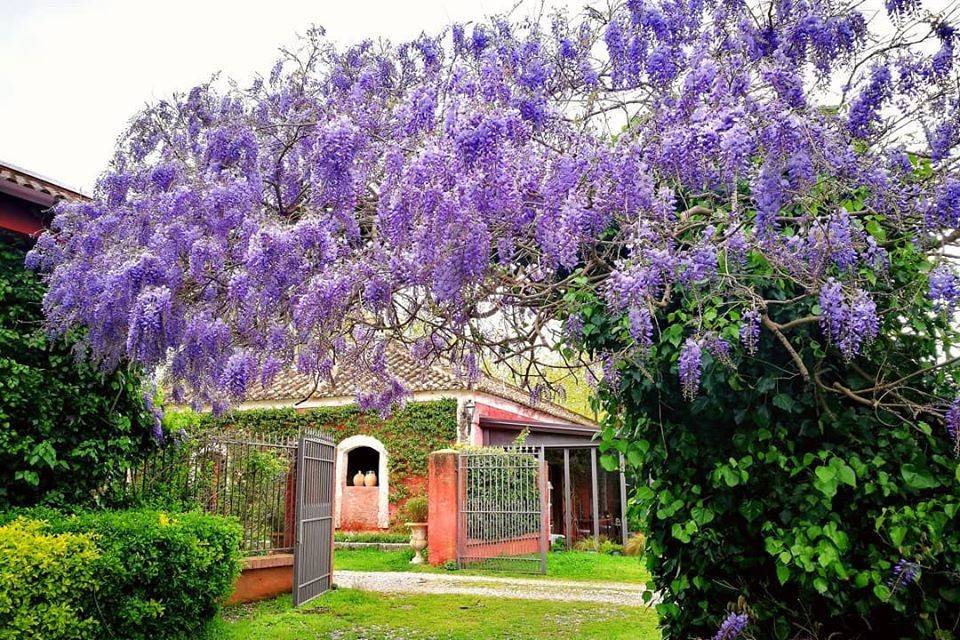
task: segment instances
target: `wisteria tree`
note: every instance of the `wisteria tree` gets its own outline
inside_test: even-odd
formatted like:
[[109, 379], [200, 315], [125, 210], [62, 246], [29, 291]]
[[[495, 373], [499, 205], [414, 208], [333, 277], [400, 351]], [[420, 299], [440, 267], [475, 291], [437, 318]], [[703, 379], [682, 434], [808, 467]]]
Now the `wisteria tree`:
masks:
[[399, 45], [377, 41], [336, 48], [317, 28], [249, 88], [215, 81], [151, 106], [134, 118], [91, 202], [64, 205], [28, 262], [48, 273], [47, 318], [55, 334], [84, 326], [88, 355], [108, 369], [125, 360], [167, 370], [176, 400], [223, 410], [290, 365], [321, 379], [349, 360], [370, 368], [381, 382], [358, 399], [366, 407], [387, 410], [406, 394], [390, 375], [383, 352], [388, 341], [406, 342], [420, 359], [453, 359], [469, 380], [484, 366], [506, 366], [537, 395], [548, 391], [549, 368], [596, 363], [599, 401], [607, 411], [603, 450], [622, 453], [649, 484], [635, 488], [636, 512], [652, 538], [648, 561], [658, 582], [666, 638], [711, 634], [731, 609], [716, 637], [734, 637], [749, 620], [756, 637], [864, 637], [880, 624], [902, 636], [955, 637], [960, 607], [960, 471], [953, 456], [960, 438], [951, 317], [960, 296], [960, 281], [948, 258], [960, 218], [960, 100], [953, 7], [923, 7], [920, 0], [887, 0], [882, 7], [841, 0], [629, 0], [582, 12], [494, 18]]

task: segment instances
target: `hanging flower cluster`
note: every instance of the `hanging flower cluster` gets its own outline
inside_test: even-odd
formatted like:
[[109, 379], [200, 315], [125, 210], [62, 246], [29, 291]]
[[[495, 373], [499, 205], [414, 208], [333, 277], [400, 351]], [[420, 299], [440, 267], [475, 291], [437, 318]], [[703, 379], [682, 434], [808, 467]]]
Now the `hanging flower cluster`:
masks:
[[[363, 404], [383, 410], [404, 397], [381, 356], [387, 339], [407, 340], [425, 360], [443, 356], [464, 364], [532, 355], [565, 316], [569, 340], [584, 326], [565, 296], [588, 282], [614, 312], [622, 312], [636, 348], [648, 350], [656, 335], [655, 311], [677, 295], [721, 295], [743, 310], [740, 336], [745, 352], [755, 353], [767, 310], [754, 282], [740, 276], [749, 260], [762, 260], [776, 277], [790, 278], [820, 302], [822, 332], [847, 361], [856, 358], [881, 330], [869, 284], [884, 275], [889, 259], [883, 236], [866, 221], [872, 216], [913, 237], [922, 251], [942, 241], [960, 219], [960, 178], [950, 164], [960, 137], [954, 28], [913, 1], [887, 1], [892, 36], [872, 32], [858, 5], [793, 0], [632, 0], [571, 17], [562, 13], [524, 20], [496, 18], [396, 45], [370, 41], [343, 48], [330, 43], [319, 28], [310, 31], [301, 54], [285, 55], [268, 75], [244, 89], [212, 82], [152, 105], [135, 118], [90, 201], [58, 206], [53, 232], [41, 238], [29, 262], [50, 275], [46, 309], [53, 333], [83, 325], [88, 353], [108, 369], [126, 358], [168, 371], [176, 399], [223, 409], [289, 366], [322, 378], [350, 360], [375, 373]], [[687, 397], [696, 395], [702, 371], [698, 319], [693, 318], [677, 356], [680, 380]], [[956, 298], [956, 273], [942, 266], [931, 275], [931, 297], [951, 306]], [[837, 209], [840, 197], [860, 192], [859, 208]], [[731, 345], [714, 341], [710, 350], [729, 364]], [[922, 180], [912, 165], [928, 157]]]

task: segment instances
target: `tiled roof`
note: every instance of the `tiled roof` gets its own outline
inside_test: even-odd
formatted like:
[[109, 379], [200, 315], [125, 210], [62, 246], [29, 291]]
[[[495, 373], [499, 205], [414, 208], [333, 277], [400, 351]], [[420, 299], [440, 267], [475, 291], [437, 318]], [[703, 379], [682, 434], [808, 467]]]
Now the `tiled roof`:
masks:
[[18, 167], [14, 165], [0, 161], [0, 191], [4, 190], [3, 185], [14, 188], [20, 194], [33, 192], [36, 196], [36, 201], [47, 206], [52, 205], [56, 200], [63, 199], [73, 200], [87, 198], [82, 193], [57, 184], [46, 178]]
[[[533, 403], [528, 392], [487, 375], [483, 375], [470, 387], [452, 369], [436, 363], [428, 364], [416, 361], [408, 351], [399, 347], [393, 347], [387, 350], [387, 364], [390, 372], [411, 392], [478, 391], [502, 398], [543, 412], [563, 421], [592, 426], [595, 421], [555, 403], [544, 401]], [[259, 402], [298, 403], [303, 401], [350, 397], [356, 396], [358, 392], [369, 389], [373, 380], [369, 372], [345, 368], [334, 372], [333, 383], [323, 378], [317, 382], [310, 376], [291, 370], [279, 373], [270, 384], [264, 387], [257, 387], [247, 395], [246, 401]]]

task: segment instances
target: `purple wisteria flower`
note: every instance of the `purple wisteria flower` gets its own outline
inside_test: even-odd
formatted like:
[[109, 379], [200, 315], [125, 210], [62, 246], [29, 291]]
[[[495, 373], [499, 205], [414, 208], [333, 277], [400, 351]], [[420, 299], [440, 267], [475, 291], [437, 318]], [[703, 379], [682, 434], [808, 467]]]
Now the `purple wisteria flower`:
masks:
[[[58, 336], [83, 327], [82, 349], [105, 371], [129, 360], [149, 370], [165, 369], [178, 402], [224, 410], [289, 367], [322, 378], [341, 362], [357, 363], [378, 382], [360, 397], [364, 405], [386, 411], [404, 393], [374, 353], [389, 338], [410, 343], [427, 358], [448, 358], [468, 373], [468, 360], [523, 352], [528, 327], [552, 327], [568, 315], [565, 339], [579, 341], [575, 317], [584, 294], [596, 293], [613, 317], [623, 317], [634, 345], [648, 353], [661, 311], [708, 296], [742, 309], [756, 307], [770, 278], [820, 295], [824, 332], [849, 360], [880, 332], [874, 292], [889, 273], [891, 247], [909, 235], [924, 254], [960, 224], [960, 175], [952, 162], [960, 138], [955, 26], [942, 19], [932, 22], [928, 42], [890, 48], [882, 58], [865, 56], [895, 35], [878, 33], [854, 2], [778, 1], [768, 22], [757, 0], [715, 3], [632, 0], [569, 16], [493, 17], [402, 42], [340, 44], [315, 28], [264, 77], [250, 84], [210, 82], [150, 105], [134, 117], [90, 200], [59, 203], [50, 233], [39, 238], [26, 263], [45, 273], [47, 327]], [[722, 347], [705, 339], [717, 327], [694, 310], [681, 328], [705, 340], [684, 345], [681, 373], [688, 397], [699, 388], [702, 348], [726, 361]], [[952, 307], [958, 295], [956, 278], [943, 268], [931, 271], [930, 296], [939, 307]], [[918, 0], [885, 0], [896, 31], [919, 16]], [[739, 336], [747, 353], [757, 350], [758, 318], [747, 312]], [[884, 120], [926, 133], [926, 140], [909, 147]], [[824, 87], [842, 87], [850, 107], [837, 112]]]
[[755, 309], [751, 309], [743, 314], [741, 326], [739, 332], [741, 342], [748, 354], [752, 355], [756, 354], [759, 341], [761, 317], [759, 311]]
[[828, 338], [838, 346], [845, 360], [851, 360], [861, 351], [862, 347], [871, 343], [879, 334], [879, 321], [875, 303], [865, 291], [857, 289], [849, 300], [845, 297], [840, 283], [831, 279], [821, 289], [819, 300], [821, 311], [821, 327]]
[[723, 621], [712, 640], [733, 640], [741, 635], [749, 623], [749, 616], [746, 614], [738, 614], [731, 611]]
[[928, 277], [929, 285], [929, 296], [938, 309], [953, 310], [960, 299], [960, 279], [954, 269], [947, 265], [942, 265], [931, 271]]
[[947, 432], [951, 440], [954, 444], [954, 453], [960, 457], [960, 396], [950, 404], [945, 414], [945, 420]]
[[687, 338], [682, 346], [678, 361], [679, 377], [684, 397], [690, 400], [696, 397], [699, 389], [702, 371], [702, 349], [699, 341], [693, 338]]
[[920, 567], [917, 563], [901, 558], [892, 569], [891, 574], [887, 581], [888, 585], [893, 592], [904, 586], [916, 582], [920, 574]]
[[642, 348], [647, 348], [652, 344], [653, 330], [652, 316], [646, 307], [632, 307], [628, 312], [629, 333], [632, 339]]

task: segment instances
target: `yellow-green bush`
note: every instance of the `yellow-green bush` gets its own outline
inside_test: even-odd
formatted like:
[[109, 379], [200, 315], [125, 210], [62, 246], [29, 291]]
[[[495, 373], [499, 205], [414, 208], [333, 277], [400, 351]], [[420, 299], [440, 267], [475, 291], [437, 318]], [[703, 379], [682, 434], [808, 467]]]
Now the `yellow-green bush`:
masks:
[[99, 626], [96, 616], [84, 607], [85, 596], [92, 591], [96, 583], [95, 568], [100, 555], [92, 535], [84, 533], [46, 533], [43, 522], [20, 518], [0, 527], [0, 640], [35, 638], [63, 640], [90, 638], [97, 634]]
[[[0, 542], [0, 640], [24, 639], [61, 640], [83, 639], [166, 640], [201, 637], [206, 624], [212, 619], [222, 599], [230, 594], [239, 571], [241, 528], [234, 520], [200, 513], [174, 514], [150, 510], [104, 511], [63, 514], [47, 508], [21, 510], [14, 514], [0, 514], [0, 523], [10, 521], [3, 529], [9, 531]], [[38, 537], [40, 544], [20, 539]], [[42, 622], [34, 622], [30, 616], [42, 616]]]

